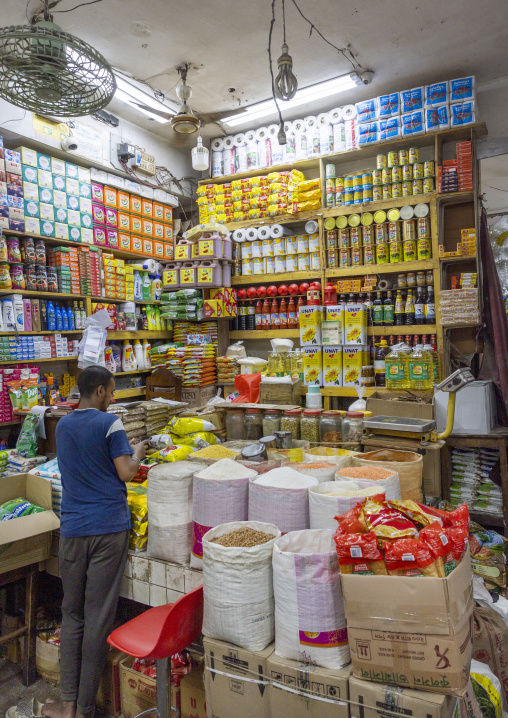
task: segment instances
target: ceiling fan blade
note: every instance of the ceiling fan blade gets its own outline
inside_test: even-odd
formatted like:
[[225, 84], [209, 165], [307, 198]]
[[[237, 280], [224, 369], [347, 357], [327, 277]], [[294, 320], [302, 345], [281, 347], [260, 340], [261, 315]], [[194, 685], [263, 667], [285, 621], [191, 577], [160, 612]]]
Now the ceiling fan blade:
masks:
[[239, 108], [235, 110], [227, 110], [214, 113], [199, 113], [200, 118], [204, 124], [214, 123], [219, 121], [225, 117], [231, 117], [239, 114], [245, 112], [244, 108]]
[[174, 113], [170, 114], [148, 106], [142, 103], [134, 101], [131, 103], [146, 111], [159, 116], [170, 121], [173, 116], [174, 118]]

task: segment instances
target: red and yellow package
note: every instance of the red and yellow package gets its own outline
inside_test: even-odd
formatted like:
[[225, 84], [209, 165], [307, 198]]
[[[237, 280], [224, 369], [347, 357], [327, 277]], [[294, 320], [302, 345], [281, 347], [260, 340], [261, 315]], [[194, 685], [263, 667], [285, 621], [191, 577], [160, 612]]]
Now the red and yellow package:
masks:
[[399, 511], [403, 514], [418, 526], [425, 527], [437, 521], [442, 525], [442, 519], [429, 511], [428, 507], [411, 500], [393, 500], [387, 502], [389, 506]]
[[439, 577], [438, 573], [432, 553], [423, 541], [419, 539], [407, 538], [390, 541], [385, 544], [385, 561], [388, 572], [391, 575], [410, 577], [420, 576], [435, 577]]
[[434, 559], [437, 571], [439, 576], [444, 578], [456, 568], [456, 560], [452, 549], [453, 547], [448, 533], [450, 529], [444, 529], [438, 521], [436, 521], [420, 531], [419, 537], [428, 547]]
[[459, 562], [468, 544], [468, 530], [465, 525], [456, 525], [458, 526], [453, 526], [446, 530], [451, 543], [453, 555], [457, 563]]
[[386, 502], [380, 501], [378, 495], [364, 501], [359, 517], [359, 520], [363, 528], [364, 532], [372, 531], [376, 534], [380, 547], [382, 547], [384, 540], [391, 540], [409, 537], [418, 538], [418, 531], [412, 522], [399, 511], [388, 506]]
[[335, 535], [346, 533], [363, 533], [363, 528], [359, 521], [359, 517], [362, 505], [360, 502], [355, 507], [344, 514], [334, 518], [339, 522], [339, 526]]
[[469, 531], [470, 523], [470, 518], [468, 509], [467, 504], [463, 503], [454, 510], [448, 513], [448, 517], [450, 522], [452, 526], [465, 526]]
[[335, 535], [335, 539], [337, 552], [341, 573], [346, 574], [375, 575], [388, 575], [382, 554], [377, 545], [377, 539], [374, 533], [370, 532], [365, 534], [357, 533], [339, 533], [340, 529], [338, 529]]

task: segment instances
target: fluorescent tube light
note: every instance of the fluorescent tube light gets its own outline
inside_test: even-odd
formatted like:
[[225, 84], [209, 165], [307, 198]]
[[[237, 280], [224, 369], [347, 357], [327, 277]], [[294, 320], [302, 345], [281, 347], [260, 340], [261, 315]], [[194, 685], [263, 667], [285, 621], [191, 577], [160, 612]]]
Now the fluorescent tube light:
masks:
[[161, 123], [167, 123], [169, 120], [155, 113], [152, 113], [140, 107], [137, 103], [140, 103], [159, 111], [174, 115], [176, 112], [173, 108], [159, 101], [154, 97], [117, 75], [115, 75], [117, 87], [114, 97], [119, 100], [129, 105], [138, 111]]
[[[282, 111], [300, 106], [314, 101], [319, 100], [358, 86], [358, 77], [353, 73], [342, 76], [298, 90], [294, 98], [286, 102], [280, 101], [279, 105]], [[248, 107], [244, 113], [228, 117], [222, 119], [221, 122], [231, 127], [233, 127], [254, 121], [277, 113], [275, 102], [271, 99]]]

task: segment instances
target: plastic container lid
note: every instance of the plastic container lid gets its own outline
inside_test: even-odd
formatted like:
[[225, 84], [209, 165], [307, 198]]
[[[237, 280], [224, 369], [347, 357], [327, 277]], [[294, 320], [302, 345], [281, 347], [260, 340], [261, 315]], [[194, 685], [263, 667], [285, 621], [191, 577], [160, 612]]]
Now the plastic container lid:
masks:
[[342, 413], [338, 410], [327, 410], [322, 412], [323, 416], [340, 416], [341, 414]]
[[321, 409], [304, 409], [304, 415], [318, 415], [322, 413], [324, 411]]
[[374, 220], [373, 214], [369, 212], [366, 212], [362, 214], [362, 216], [361, 221], [363, 226], [371, 226]]
[[392, 222], [396, 222], [400, 217], [400, 212], [397, 208], [393, 208], [389, 210], [388, 209], [387, 216], [388, 220]]
[[335, 218], [331, 217], [329, 217], [324, 220], [324, 228], [329, 231], [334, 229], [336, 227], [336, 223]]
[[263, 409], [253, 408], [247, 408], [246, 411], [248, 413], [262, 413], [263, 411]]
[[348, 223], [348, 217], [343, 215], [340, 216], [339, 215], [335, 221], [335, 226], [340, 229], [343, 229], [347, 227]]
[[300, 409], [289, 409], [284, 411], [284, 415], [289, 416], [296, 416], [296, 415], [300, 416], [302, 410]]
[[353, 214], [349, 216], [348, 221], [349, 226], [354, 227], [356, 227], [360, 225], [361, 220], [360, 215], [356, 214]]
[[307, 394], [309, 394], [320, 395], [320, 387], [316, 386], [309, 386], [307, 389]]
[[382, 210], [379, 210], [374, 213], [374, 222], [377, 224], [381, 224], [385, 222], [386, 220], [386, 212]]
[[351, 418], [363, 418], [364, 414], [361, 412], [346, 412], [346, 417]]
[[409, 205], [405, 205], [407, 206], [403, 206], [400, 210], [400, 215], [401, 219], [406, 220], [407, 220], [411, 219], [414, 215], [414, 208]]

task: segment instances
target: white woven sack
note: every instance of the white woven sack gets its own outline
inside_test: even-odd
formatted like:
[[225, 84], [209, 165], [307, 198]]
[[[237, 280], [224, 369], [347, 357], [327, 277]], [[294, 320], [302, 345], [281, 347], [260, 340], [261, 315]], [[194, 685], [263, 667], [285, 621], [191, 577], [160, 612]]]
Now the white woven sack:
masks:
[[337, 473], [335, 474], [335, 480], [341, 482], [360, 482], [373, 485], [378, 488], [378, 493], [384, 493], [387, 500], [401, 500], [401, 489], [399, 475], [395, 472], [393, 476], [391, 476], [386, 479], [382, 479], [370, 481], [371, 480], [355, 477], [349, 477], [346, 475], [341, 475], [347, 472], [347, 467], [341, 471], [341, 474]]
[[327, 455], [313, 454], [306, 452], [304, 454], [304, 462], [310, 463], [311, 462], [325, 462], [329, 463], [333, 465], [335, 469], [346, 467], [352, 464], [353, 455]]
[[[212, 528], [203, 538], [203, 578], [204, 600], [203, 635], [229, 642], [251, 651], [261, 651], [274, 640], [274, 609], [272, 559], [273, 547], [276, 539], [280, 537], [280, 532], [275, 525], [259, 522], [232, 522]], [[246, 526], [258, 531], [272, 534], [274, 538], [266, 543], [251, 547], [225, 547], [211, 542], [212, 539]]]
[[150, 557], [181, 564], [189, 562], [192, 544], [192, 508], [193, 474], [205, 468], [206, 464], [199, 464], [187, 462], [174, 462], [156, 465], [148, 471], [147, 494], [147, 503], [149, 519], [149, 528], [147, 554]]
[[332, 669], [338, 669], [349, 663], [350, 659], [344, 604], [341, 589], [339, 569], [333, 531], [325, 529], [293, 532], [282, 537], [275, 542], [273, 549], [273, 572], [275, 607], [275, 653], [284, 658], [303, 661]]
[[[340, 516], [350, 510], [359, 502], [364, 500], [365, 496], [380, 493], [380, 489], [372, 482], [352, 481], [347, 482], [331, 481], [322, 483], [309, 489], [309, 507], [310, 529], [331, 529], [335, 531], [338, 527], [338, 523], [334, 518]], [[336, 496], [324, 495], [329, 491], [338, 491], [344, 490], [344, 494], [358, 491], [350, 495]], [[360, 494], [361, 491], [369, 493]]]
[[193, 542], [190, 563], [192, 568], [201, 569], [203, 552], [202, 545], [202, 538], [207, 531], [221, 524], [233, 521], [245, 521], [248, 517], [248, 502], [250, 477], [256, 476], [255, 472], [246, 469], [246, 473], [252, 476], [239, 479], [203, 479], [194, 473], [193, 488]]
[[304, 456], [304, 463], [293, 464], [292, 468], [302, 474], [316, 478], [319, 483], [330, 481], [334, 480], [335, 473], [337, 469], [337, 465], [325, 461], [321, 461], [320, 457], [316, 457], [313, 464], [325, 464], [325, 466], [317, 468], [306, 468], [306, 463], [312, 463], [310, 462], [305, 462], [305, 454]]
[[265, 485], [263, 483], [272, 472], [269, 472], [251, 483], [249, 491], [249, 521], [265, 521], [275, 524], [283, 534], [292, 531], [309, 529], [309, 518], [308, 487], [319, 483], [317, 479], [301, 474], [295, 477], [293, 486], [282, 487]]

